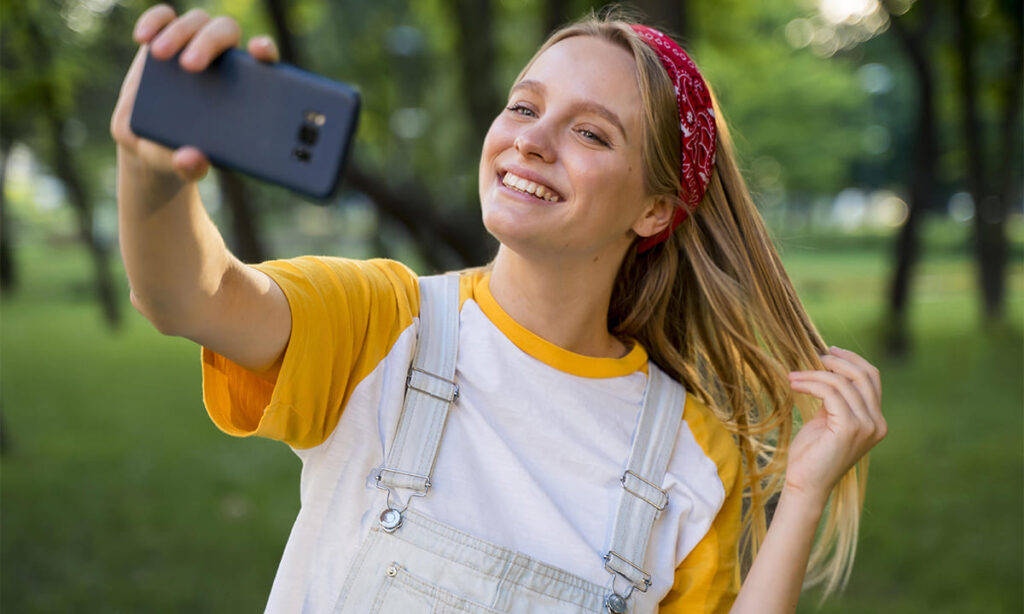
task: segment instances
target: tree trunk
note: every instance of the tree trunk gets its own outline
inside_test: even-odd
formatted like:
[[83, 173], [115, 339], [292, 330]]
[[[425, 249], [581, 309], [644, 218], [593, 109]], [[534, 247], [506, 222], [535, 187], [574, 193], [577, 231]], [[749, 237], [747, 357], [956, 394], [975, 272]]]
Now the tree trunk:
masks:
[[966, 0], [954, 0], [954, 20], [960, 65], [960, 84], [963, 138], [966, 150], [967, 166], [967, 186], [975, 204], [975, 218], [974, 247], [977, 259], [978, 277], [985, 321], [994, 321], [1002, 319], [1003, 313], [1007, 243], [1005, 228], [1006, 211], [1004, 202], [993, 190], [993, 185], [986, 176], [985, 169], [989, 168], [984, 159], [983, 133], [977, 106], [978, 85], [974, 67], [975, 39]]
[[[109, 256], [107, 248], [98, 241], [93, 232], [92, 202], [87, 192], [87, 187], [78, 170], [71, 153], [64, 144], [63, 137], [66, 119], [58, 106], [54, 84], [47, 80], [40, 93], [40, 115], [45, 120], [50, 131], [50, 140], [52, 148], [52, 161], [57, 175], [66, 189], [70, 203], [75, 210], [80, 236], [87, 246], [94, 269], [94, 289], [102, 308], [105, 321], [111, 329], [116, 329], [121, 321], [120, 306], [108, 262]], [[30, 17], [24, 25], [35, 52], [32, 59], [40, 74], [47, 75], [52, 69], [52, 52], [37, 23]]]
[[558, 28], [575, 16], [570, 14], [569, 2], [566, 0], [547, 0], [544, 7], [544, 26], [545, 30], [544, 35], [546, 37], [552, 33]]
[[8, 295], [16, 289], [18, 279], [13, 247], [11, 240], [10, 218], [7, 209], [5, 194], [6, 179], [10, 152], [12, 144], [3, 138], [0, 142], [0, 290], [4, 295]]
[[[1022, 174], [1020, 170], [1024, 163], [1024, 140], [1022, 136], [1021, 115], [1024, 104], [1024, 6], [1019, 2], [1008, 2], [998, 5], [1013, 12], [1008, 17], [1012, 26], [1013, 38], [1012, 56], [1014, 60], [1004, 82], [1003, 107], [999, 133], [1000, 139], [996, 155], [996, 164], [997, 172], [994, 182], [995, 193], [1002, 201], [1002, 208], [1004, 215], [1008, 212], [1009, 205], [1020, 198]], [[1004, 275], [1000, 279], [1005, 281]]]
[[685, 40], [687, 34], [686, 5], [685, 0], [637, 0], [636, 5], [648, 16], [648, 20], [651, 24], [665, 28], [671, 33]]
[[492, 30], [493, 12], [490, 0], [452, 0], [451, 7], [458, 29], [460, 42], [458, 54], [463, 88], [467, 104], [471, 128], [471, 138], [473, 143], [482, 143], [495, 116], [501, 107], [501, 99], [494, 84], [494, 67], [495, 53]]
[[274, 29], [276, 40], [282, 61], [298, 66], [303, 66], [302, 60], [298, 56], [298, 52], [294, 38], [288, 26], [287, 6], [279, 0], [265, 0], [264, 4]]
[[[935, 3], [924, 3], [922, 23], [915, 34], [910, 32], [902, 16], [895, 16], [890, 9], [892, 30], [904, 48], [912, 65], [918, 91], [918, 109], [912, 173], [910, 180], [910, 192], [908, 217], [900, 231], [894, 250], [895, 266], [889, 293], [890, 320], [886, 332], [886, 345], [888, 353], [895, 358], [905, 357], [909, 351], [908, 309], [910, 285], [914, 267], [919, 257], [919, 231], [925, 215], [933, 199], [936, 176], [937, 134], [934, 93], [934, 79], [924, 43], [925, 36], [934, 19]], [[888, 10], [889, 0], [882, 3]]]
[[51, 132], [51, 139], [55, 169], [67, 191], [69, 200], [76, 213], [80, 237], [87, 246], [94, 267], [94, 288], [103, 310], [105, 320], [112, 329], [116, 329], [121, 322], [120, 308], [113, 278], [110, 272], [108, 249], [97, 240], [93, 231], [92, 204], [85, 184], [81, 177], [70, 152], [64, 144], [62, 138], [65, 120], [59, 117], [52, 99], [53, 93], [47, 91], [43, 107]]

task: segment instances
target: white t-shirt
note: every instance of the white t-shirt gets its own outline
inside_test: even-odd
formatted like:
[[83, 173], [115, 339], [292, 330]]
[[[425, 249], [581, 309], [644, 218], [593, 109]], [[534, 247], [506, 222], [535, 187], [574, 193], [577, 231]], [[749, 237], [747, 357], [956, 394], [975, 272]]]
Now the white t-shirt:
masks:
[[[413, 500], [414, 509], [443, 523], [603, 585], [610, 579], [602, 564], [621, 491], [619, 480], [628, 457], [646, 383], [647, 354], [638, 344], [619, 359], [587, 357], [559, 348], [520, 326], [501, 309], [489, 292], [486, 271], [462, 275], [457, 379], [460, 387], [460, 401], [450, 410], [427, 497]], [[419, 292], [416, 274], [395, 261], [305, 257], [259, 265], [284, 291], [292, 312], [292, 333], [283, 358], [266, 373], [253, 373], [204, 348], [203, 355], [204, 400], [212, 420], [229, 435], [263, 435], [286, 442], [302, 460], [301, 507], [282, 558], [267, 607], [267, 612], [330, 612], [362, 539], [384, 508], [385, 495], [368, 477], [385, 459], [396, 430], [418, 327]], [[652, 575], [652, 586], [642, 599], [661, 604], [661, 612], [727, 612], [738, 590], [737, 547], [741, 501], [740, 458], [731, 436], [705, 406], [688, 394], [683, 420], [663, 485], [671, 502], [655, 524], [644, 566]]]

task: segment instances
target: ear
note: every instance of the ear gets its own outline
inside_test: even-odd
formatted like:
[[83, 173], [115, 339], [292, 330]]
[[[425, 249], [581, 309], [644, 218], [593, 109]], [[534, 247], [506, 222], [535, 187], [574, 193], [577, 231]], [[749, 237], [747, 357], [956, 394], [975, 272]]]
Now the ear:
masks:
[[631, 228], [639, 237], [647, 237], [655, 235], [663, 231], [669, 224], [673, 218], [675, 209], [678, 205], [672, 197], [662, 195], [650, 197], [647, 205], [635, 221]]

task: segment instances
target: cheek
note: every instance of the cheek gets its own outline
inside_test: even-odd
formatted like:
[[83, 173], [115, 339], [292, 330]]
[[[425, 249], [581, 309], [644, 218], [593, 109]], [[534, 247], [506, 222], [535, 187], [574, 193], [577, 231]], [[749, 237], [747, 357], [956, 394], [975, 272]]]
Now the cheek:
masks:
[[596, 224], [599, 217], [614, 226], [631, 225], [645, 199], [642, 175], [638, 164], [626, 163], [620, 159], [606, 165], [587, 164], [578, 166], [575, 173], [578, 178], [576, 186], [592, 214]]
[[492, 123], [484, 139], [482, 151], [482, 158], [489, 158], [512, 146], [515, 136], [510, 128], [508, 121], [504, 120], [502, 115], [498, 115]]
[[592, 159], [584, 163], [577, 165], [574, 173], [577, 178], [576, 185], [580, 191], [585, 192], [588, 200], [595, 199], [602, 201], [612, 201], [620, 203], [642, 195], [641, 183], [636, 174], [624, 163], [620, 160], [610, 160], [606, 163], [595, 163]]

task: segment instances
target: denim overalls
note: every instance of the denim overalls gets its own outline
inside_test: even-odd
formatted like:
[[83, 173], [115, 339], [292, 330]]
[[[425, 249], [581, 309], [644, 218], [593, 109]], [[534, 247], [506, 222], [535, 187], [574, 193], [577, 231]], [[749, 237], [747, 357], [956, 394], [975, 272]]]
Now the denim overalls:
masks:
[[[610, 576], [605, 587], [511, 550], [480, 539], [421, 515], [408, 506], [413, 497], [426, 495], [449, 408], [459, 399], [455, 375], [460, 290], [457, 274], [421, 278], [420, 324], [418, 344], [407, 381], [406, 397], [393, 444], [384, 463], [371, 476], [388, 495], [376, 526], [372, 526], [362, 543], [334, 608], [335, 614], [523, 614], [528, 613], [567, 614], [607, 612], [613, 614], [656, 612], [658, 604], [645, 596], [651, 577], [642, 567], [654, 520], [669, 502], [661, 486], [682, 418], [686, 390], [649, 362], [648, 383], [631, 450], [620, 479], [623, 488], [609, 546], [603, 558]], [[410, 492], [403, 503], [398, 492]]]

